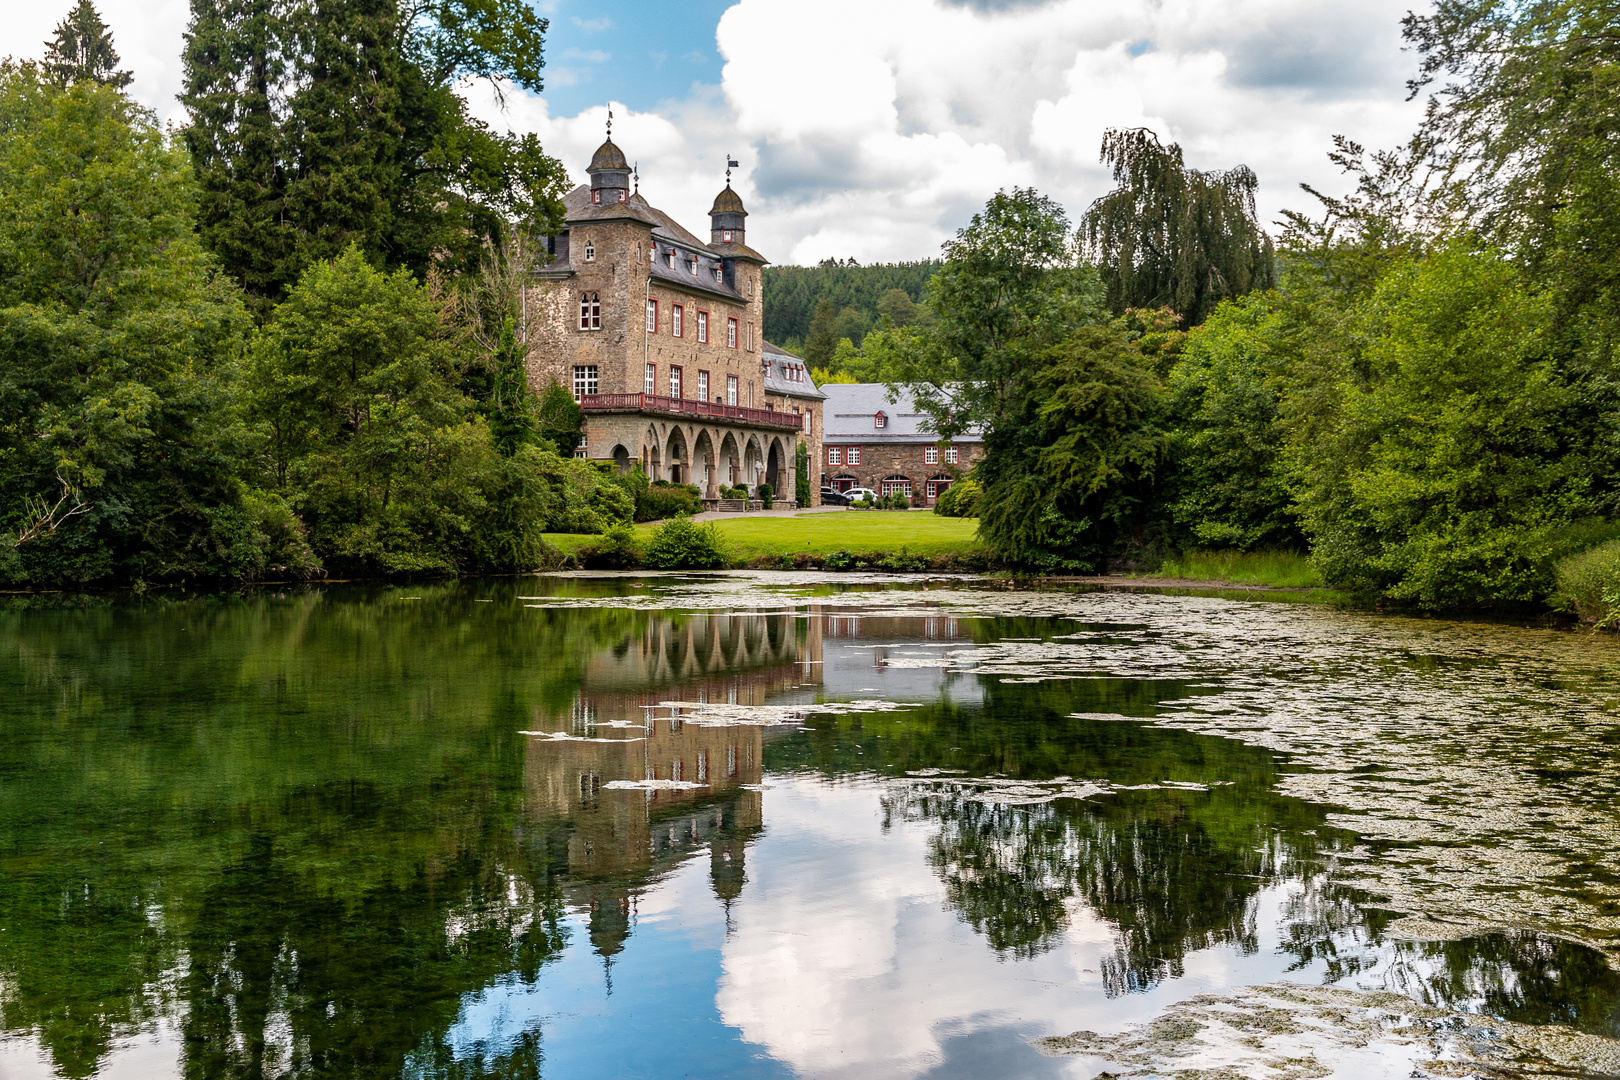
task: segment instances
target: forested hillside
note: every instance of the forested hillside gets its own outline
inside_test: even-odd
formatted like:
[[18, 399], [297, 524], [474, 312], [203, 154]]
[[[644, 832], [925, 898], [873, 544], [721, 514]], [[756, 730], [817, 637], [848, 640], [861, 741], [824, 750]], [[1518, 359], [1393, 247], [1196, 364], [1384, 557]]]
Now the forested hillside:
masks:
[[[915, 308], [925, 300], [927, 282], [941, 265], [938, 260], [864, 266], [830, 259], [815, 267], [773, 266], [765, 269], [765, 335], [772, 342], [823, 365], [840, 339], [847, 338], [858, 347], [866, 333], [880, 326], [885, 314], [894, 325], [906, 325], [926, 316]], [[810, 356], [803, 351], [808, 348], [827, 355]], [[820, 325], [815, 325], [819, 310]]]

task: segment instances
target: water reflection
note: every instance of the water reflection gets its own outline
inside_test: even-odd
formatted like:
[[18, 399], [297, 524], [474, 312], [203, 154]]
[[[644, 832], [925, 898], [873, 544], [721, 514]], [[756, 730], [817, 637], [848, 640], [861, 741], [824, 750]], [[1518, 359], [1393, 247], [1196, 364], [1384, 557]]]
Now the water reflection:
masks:
[[[792, 601], [767, 611], [665, 611], [639, 603], [647, 584], [623, 578], [313, 592], [293, 596], [0, 611], [0, 977], [0, 1070], [20, 1075], [197, 1077], [650, 1075], [699, 1054], [708, 1075], [873, 1074], [1057, 1075], [1071, 1068], [1027, 1050], [1037, 1035], [1139, 1019], [1201, 988], [1281, 976], [1400, 991], [1425, 1002], [1620, 1035], [1617, 978], [1596, 950], [1518, 931], [1440, 943], [1393, 939], [1392, 917], [1339, 879], [1360, 838], [1330, 824], [1331, 807], [1277, 794], [1285, 764], [1273, 752], [1230, 739], [1126, 721], [1225, 692], [1219, 681], [1096, 677], [1025, 683], [960, 671], [941, 660], [950, 648], [1076, 634], [1076, 623], [1045, 618], [961, 618], [940, 607], [909, 615]], [[817, 703], [865, 698], [910, 706], [814, 712]], [[1098, 623], [1080, 629], [1100, 641], [1131, 627]]]

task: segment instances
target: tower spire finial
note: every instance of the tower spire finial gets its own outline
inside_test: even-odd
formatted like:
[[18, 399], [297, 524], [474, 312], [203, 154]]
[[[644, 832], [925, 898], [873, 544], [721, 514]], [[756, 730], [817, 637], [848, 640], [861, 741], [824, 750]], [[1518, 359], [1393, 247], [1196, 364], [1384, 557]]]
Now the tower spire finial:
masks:
[[633, 167], [634, 194], [639, 194], [639, 163], [637, 162]]
[[613, 117], [613, 113], [610, 107], [607, 116], [607, 122], [606, 126], [607, 132], [607, 141], [611, 142], [611, 136]]
[[740, 167], [739, 162], [731, 157], [729, 153], [726, 156], [727, 160], [726, 177], [726, 184], [728, 188], [730, 187], [731, 173], [732, 168]]

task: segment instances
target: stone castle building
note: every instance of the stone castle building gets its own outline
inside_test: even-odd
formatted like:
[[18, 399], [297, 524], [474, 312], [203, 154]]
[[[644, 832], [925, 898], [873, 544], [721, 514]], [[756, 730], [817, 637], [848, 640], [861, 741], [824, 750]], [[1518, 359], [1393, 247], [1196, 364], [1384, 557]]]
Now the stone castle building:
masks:
[[762, 271], [768, 260], [745, 243], [747, 210], [727, 179], [710, 212], [710, 239], [703, 241], [643, 198], [626, 157], [609, 135], [586, 170], [591, 180], [566, 195], [565, 229], [547, 243], [554, 261], [537, 272], [526, 299], [529, 379], [538, 392], [554, 381], [572, 390], [585, 415], [584, 434], [576, 454], [627, 470], [638, 463], [652, 479], [696, 484], [706, 499], [716, 499], [722, 486], [767, 484], [790, 499], [793, 495], [795, 455], [802, 440], [819, 459], [821, 398], [802, 361], [764, 343]]
[[825, 397], [823, 437], [816, 457], [820, 467], [812, 468], [812, 477], [819, 476], [821, 485], [841, 491], [865, 487], [886, 497], [900, 491], [921, 505], [933, 506], [939, 495], [983, 457], [983, 436], [971, 430], [947, 441], [927, 429], [928, 418], [917, 409], [910, 393], [902, 391], [893, 403], [884, 384], [828, 384], [822, 388]]

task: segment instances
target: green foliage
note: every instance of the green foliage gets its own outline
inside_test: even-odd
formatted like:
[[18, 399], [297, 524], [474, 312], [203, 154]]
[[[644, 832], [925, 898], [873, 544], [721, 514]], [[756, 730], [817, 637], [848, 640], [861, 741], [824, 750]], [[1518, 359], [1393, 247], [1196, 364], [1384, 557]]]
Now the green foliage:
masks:
[[[830, 260], [817, 267], [771, 266], [764, 269], [765, 337], [786, 347], [791, 340], [806, 344], [812, 336], [812, 324], [825, 308], [828, 327], [827, 356], [840, 337], [849, 336], [857, 346], [866, 330], [881, 326], [886, 315], [891, 326], [903, 326], [928, 321], [932, 315], [925, 305], [927, 282], [941, 265], [937, 260], [867, 266], [834, 263]], [[799, 352], [819, 367], [827, 359]]]
[[56, 504], [81, 510], [10, 551], [0, 570], [10, 582], [87, 585], [113, 580], [257, 576], [267, 559], [234, 477], [247, 437], [231, 408], [232, 365], [247, 325], [242, 306], [228, 285], [214, 275], [193, 234], [194, 188], [184, 158], [168, 148], [154, 119], [93, 79], [60, 90], [32, 67], [5, 64], [0, 73], [0, 284], [0, 535], [21, 536], [32, 508]]
[[1620, 538], [1611, 540], [1560, 560], [1555, 564], [1556, 601], [1561, 608], [1575, 612], [1582, 621], [1594, 624], [1599, 628], [1611, 628], [1620, 624]]
[[1171, 467], [1165, 487], [1165, 504], [1177, 544], [1242, 550], [1304, 546], [1294, 515], [1282, 450], [1288, 434], [1279, 399], [1291, 352], [1289, 321], [1274, 295], [1258, 293], [1220, 304], [1203, 324], [1189, 333], [1166, 386]]
[[52, 40], [46, 43], [46, 51], [42, 67], [52, 81], [63, 88], [82, 82], [88, 82], [120, 89], [127, 87], [133, 78], [132, 72], [116, 70], [121, 58], [113, 47], [111, 33], [102, 21], [91, 0], [78, 0], [72, 10], [56, 27]]
[[279, 6], [252, 0], [194, 0], [185, 54], [185, 103], [192, 122], [183, 132], [202, 191], [200, 230], [205, 244], [243, 285], [260, 315], [286, 294], [310, 261], [335, 257], [352, 243], [379, 267], [405, 267], [422, 276], [432, 265], [471, 270], [489, 246], [500, 248], [513, 221], [542, 227], [557, 220], [564, 173], [531, 136], [498, 135], [470, 115], [452, 86], [461, 76], [508, 77], [523, 85], [537, 85], [543, 22], [516, 0], [447, 0], [409, 8], [360, 0]]
[[[522, 446], [532, 442], [541, 434], [541, 425], [537, 422], [534, 397], [528, 386], [523, 350], [515, 340], [513, 318], [507, 316], [491, 362], [491, 392], [486, 407], [492, 437], [498, 450], [504, 456], [510, 457]], [[565, 452], [571, 455], [573, 447], [569, 446]]]
[[583, 429], [583, 411], [568, 388], [553, 380], [547, 387], [538, 405], [537, 428], [540, 437], [546, 440], [557, 453], [570, 457], [578, 445], [579, 436]]
[[656, 482], [637, 495], [635, 506], [635, 521], [640, 522], [653, 521], [693, 515], [701, 511], [701, 491], [694, 485]]
[[642, 552], [634, 529], [627, 523], [620, 522], [609, 526], [605, 529], [599, 542], [581, 548], [578, 553], [581, 563], [588, 569], [610, 569], [615, 570], [630, 569], [640, 566], [642, 561]]
[[815, 314], [808, 329], [803, 350], [804, 357], [810, 364], [821, 366], [829, 363], [839, 342], [837, 331], [835, 310], [831, 301], [823, 300], [816, 305]]
[[713, 523], [696, 524], [687, 516], [678, 516], [665, 521], [655, 529], [646, 546], [643, 559], [645, 566], [654, 569], [675, 569], [698, 570], [721, 569], [730, 564], [729, 552], [723, 537]]
[[756, 493], [758, 499], [762, 502], [763, 508], [767, 510], [772, 509], [775, 495], [774, 491], [771, 485], [767, 483], [762, 483], [757, 486]]
[[1571, 525], [1596, 509], [1590, 444], [1576, 421], [1580, 395], [1549, 359], [1548, 301], [1528, 290], [1513, 267], [1492, 249], [1458, 243], [1397, 267], [1378, 287], [1365, 322], [1367, 381], [1343, 386], [1331, 421], [1297, 458], [1302, 521], [1325, 579], [1334, 586], [1371, 590], [1434, 607], [1544, 599], [1552, 589], [1552, 564]]
[[809, 469], [807, 444], [801, 441], [796, 448], [795, 459], [795, 497], [798, 507], [803, 508], [811, 505], [812, 493]]
[[1280, 588], [1318, 588], [1324, 583], [1308, 556], [1298, 551], [1282, 550], [1237, 551], [1228, 550], [1191, 551], [1165, 561], [1152, 572], [1152, 576], [1204, 581], [1217, 581]]
[[1138, 356], [1115, 330], [1088, 326], [1047, 351], [1033, 380], [1024, 424], [998, 437], [996, 449], [978, 467], [983, 487], [978, 503], [981, 534], [996, 556], [1045, 571], [1093, 572], [1102, 569], [1108, 557], [1129, 539], [1153, 490], [1165, 453], [1165, 439], [1158, 426], [1162, 406], [1157, 384]]
[[951, 517], [972, 518], [978, 516], [978, 502], [983, 491], [976, 475], [971, 473], [955, 481], [936, 499], [934, 513], [942, 516]]
[[1111, 311], [1168, 306], [1196, 326], [1221, 299], [1271, 287], [1275, 283], [1272, 244], [1258, 223], [1253, 199], [1259, 178], [1244, 165], [1219, 173], [1186, 168], [1179, 145], [1163, 146], [1151, 131], [1140, 128], [1131, 130], [1110, 129], [1104, 134], [1101, 159], [1111, 166], [1117, 189], [1097, 200], [1083, 218], [1081, 229], [1089, 252], [1100, 267]]

